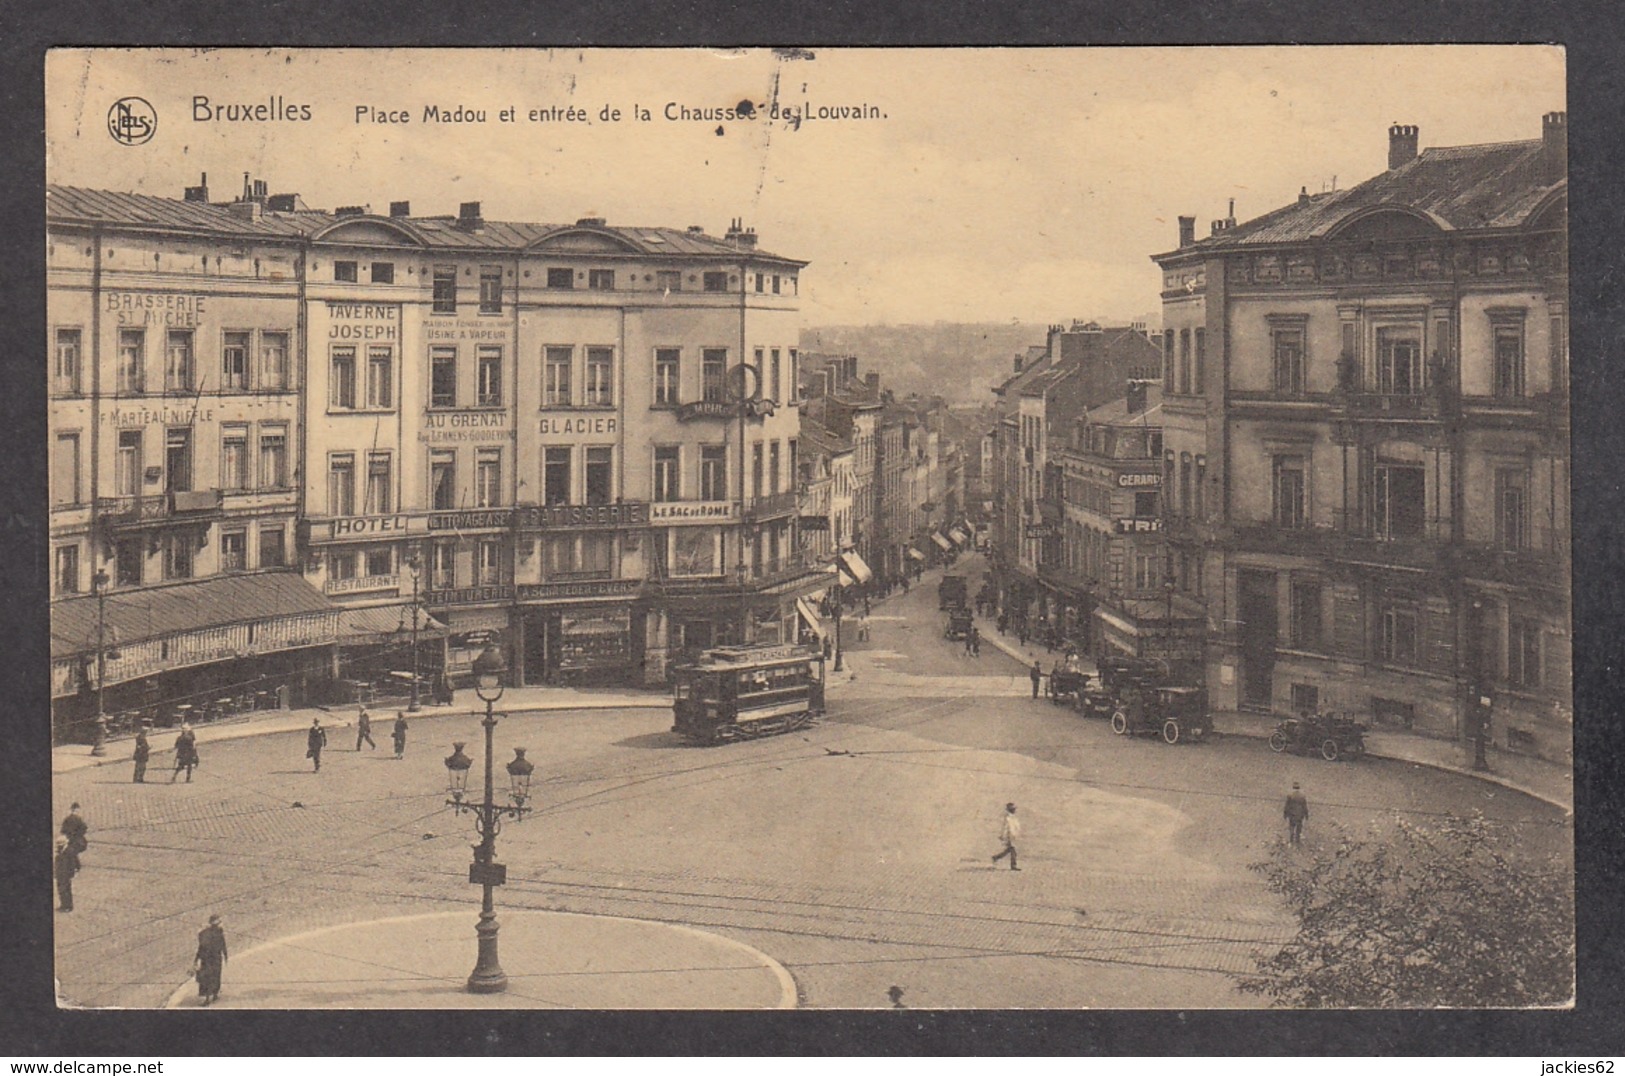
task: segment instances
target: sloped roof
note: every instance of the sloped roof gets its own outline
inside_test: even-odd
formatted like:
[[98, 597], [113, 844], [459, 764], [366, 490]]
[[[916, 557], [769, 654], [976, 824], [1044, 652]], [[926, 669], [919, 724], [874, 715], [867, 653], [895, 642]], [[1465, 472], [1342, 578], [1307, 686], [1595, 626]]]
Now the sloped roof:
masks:
[[1090, 425], [1115, 426], [1136, 425], [1146, 422], [1155, 424], [1159, 422], [1162, 402], [1162, 388], [1160, 382], [1148, 381], [1146, 385], [1146, 406], [1144, 411], [1129, 413], [1126, 395], [1087, 411], [1087, 420]]
[[1444, 231], [1518, 227], [1556, 191], [1566, 189], [1566, 178], [1550, 183], [1544, 177], [1542, 140], [1426, 149], [1412, 161], [1348, 189], [1311, 196], [1199, 240], [1192, 246], [1160, 256], [1167, 257], [1197, 249], [1212, 250], [1301, 242], [1325, 237], [1357, 214], [1381, 207], [1397, 207], [1418, 212]]
[[853, 451], [851, 442], [842, 438], [820, 422], [802, 414], [799, 435], [800, 452], [804, 455], [817, 455], [832, 456]]

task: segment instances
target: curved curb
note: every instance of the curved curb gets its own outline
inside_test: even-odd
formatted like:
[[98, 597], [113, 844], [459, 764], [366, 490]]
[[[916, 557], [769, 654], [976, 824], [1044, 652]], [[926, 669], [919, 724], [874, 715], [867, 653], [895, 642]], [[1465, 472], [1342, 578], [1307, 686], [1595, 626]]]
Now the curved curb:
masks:
[[[531, 910], [517, 911], [504, 911], [505, 917], [520, 918], [538, 917], [565, 918], [632, 924], [636, 926], [676, 932], [704, 942], [740, 952], [771, 974], [778, 984], [779, 996], [772, 1009], [794, 1009], [798, 1007], [798, 991], [793, 977], [783, 965], [757, 948], [735, 939], [682, 924], [637, 918], [562, 911]], [[239, 953], [236, 958], [240, 961], [251, 956], [313, 939], [363, 928], [435, 919], [467, 920], [467, 913], [462, 911], [421, 913], [363, 920], [304, 931], [259, 943]], [[160, 1006], [164, 1009], [196, 1008], [183, 1004], [195, 996], [194, 979], [188, 978], [176, 987]], [[407, 1010], [410, 1006], [383, 1006], [384, 1011]], [[715, 1006], [716, 1011], [732, 1010], [733, 1006]], [[356, 1005], [357, 1009], [370, 1009], [374, 1006]], [[529, 1007], [509, 1006], [515, 1009]]]

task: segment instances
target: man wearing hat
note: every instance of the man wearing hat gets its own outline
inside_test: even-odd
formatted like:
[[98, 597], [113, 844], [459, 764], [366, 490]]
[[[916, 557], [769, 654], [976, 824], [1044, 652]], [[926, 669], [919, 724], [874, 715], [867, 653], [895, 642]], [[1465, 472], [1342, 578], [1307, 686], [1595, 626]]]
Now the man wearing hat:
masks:
[[307, 758], [312, 759], [314, 772], [320, 770], [321, 753], [327, 742], [326, 732], [321, 726], [319, 718], [313, 718], [312, 725], [307, 734]]
[[1295, 845], [1300, 843], [1303, 824], [1309, 815], [1306, 797], [1301, 793], [1299, 782], [1293, 782], [1289, 793], [1286, 798], [1283, 813], [1288, 823], [1289, 831], [1289, 843]]
[[198, 933], [198, 946], [194, 961], [194, 966], [200, 1001], [205, 1006], [218, 999], [220, 991], [223, 966], [227, 958], [227, 947], [220, 916], [212, 913], [209, 918], [208, 925]]
[[1017, 851], [1015, 842], [1020, 837], [1020, 823], [1016, 816], [1016, 804], [1007, 802], [1000, 834], [1000, 839], [1004, 846], [1003, 851], [991, 858], [994, 865], [1006, 856], [1010, 857], [1010, 870], [1015, 871], [1020, 869], [1017, 863]]
[[71, 912], [73, 908], [72, 879], [80, 868], [79, 856], [66, 838], [58, 837], [55, 842], [54, 861], [55, 877], [59, 895], [59, 912]]
[[61, 823], [60, 832], [76, 855], [83, 853], [88, 847], [88, 826], [80, 814], [81, 807], [78, 802], [73, 802], [67, 815]]
[[143, 722], [136, 736], [133, 753], [134, 771], [133, 783], [145, 783], [145, 776], [150, 755], [150, 745], [147, 733], [147, 724]]

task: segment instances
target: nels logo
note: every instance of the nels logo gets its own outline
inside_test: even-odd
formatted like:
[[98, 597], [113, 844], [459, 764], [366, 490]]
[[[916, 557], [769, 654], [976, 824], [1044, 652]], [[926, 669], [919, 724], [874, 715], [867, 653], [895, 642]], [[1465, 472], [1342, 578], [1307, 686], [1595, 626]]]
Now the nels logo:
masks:
[[129, 96], [117, 100], [110, 108], [107, 119], [109, 133], [113, 139], [123, 145], [130, 146], [140, 145], [150, 140], [156, 132], [157, 118], [154, 107], [142, 97]]

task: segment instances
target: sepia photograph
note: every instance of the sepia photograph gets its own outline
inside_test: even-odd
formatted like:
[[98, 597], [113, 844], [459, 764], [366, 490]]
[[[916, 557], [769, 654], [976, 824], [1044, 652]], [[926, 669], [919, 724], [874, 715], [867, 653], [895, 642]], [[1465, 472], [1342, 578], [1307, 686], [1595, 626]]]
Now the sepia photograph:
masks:
[[1566, 53], [1555, 45], [666, 49], [56, 48], [44, 60], [51, 806], [55, 1001], [60, 1010], [1303, 1010], [1572, 1009], [1576, 969]]

